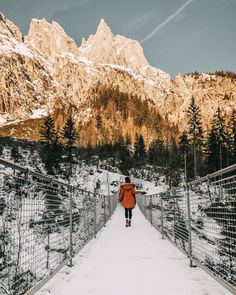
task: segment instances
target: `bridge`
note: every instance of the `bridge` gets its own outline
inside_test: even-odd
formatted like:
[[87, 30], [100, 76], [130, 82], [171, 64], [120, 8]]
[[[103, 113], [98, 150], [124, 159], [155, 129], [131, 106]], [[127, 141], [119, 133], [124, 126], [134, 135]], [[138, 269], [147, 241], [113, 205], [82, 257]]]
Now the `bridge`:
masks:
[[0, 294], [36, 294], [40, 295], [53, 294], [131, 294], [194, 294], [199, 295], [204, 294], [213, 295], [236, 294], [236, 164], [177, 188], [153, 195], [137, 196], [138, 205], [134, 210], [133, 224], [130, 228], [124, 227], [123, 208], [117, 204], [117, 197], [89, 192], [59, 180], [53, 179], [0, 158]]

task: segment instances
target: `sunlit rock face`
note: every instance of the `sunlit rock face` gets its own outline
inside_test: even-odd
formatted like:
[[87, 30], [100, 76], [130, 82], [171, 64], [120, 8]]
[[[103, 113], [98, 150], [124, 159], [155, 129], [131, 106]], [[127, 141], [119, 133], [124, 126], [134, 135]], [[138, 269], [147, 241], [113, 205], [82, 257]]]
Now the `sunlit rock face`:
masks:
[[[147, 100], [152, 103], [162, 117], [167, 119], [166, 124], [177, 126], [180, 132], [187, 128], [187, 110], [192, 96], [194, 96], [202, 114], [204, 128], [207, 130], [217, 107], [221, 106], [227, 117], [235, 106], [236, 96], [236, 81], [233, 77], [210, 74], [195, 73], [183, 75], [179, 74], [173, 79], [165, 72], [150, 65], [144, 55], [143, 50], [139, 42], [119, 35], [114, 35], [109, 27], [103, 19], [99, 24], [95, 35], [90, 35], [87, 40], [83, 39], [80, 47], [68, 36], [60, 25], [56, 22], [48, 23], [45, 19], [39, 20], [33, 19], [30, 25], [28, 36], [23, 37], [19, 29], [1, 13], [0, 15], [0, 64], [1, 68], [0, 83], [0, 135], [37, 140], [39, 137], [40, 123], [49, 112], [53, 115], [58, 129], [62, 128], [68, 115], [72, 115], [76, 122], [77, 126], [85, 124], [94, 117], [98, 110], [93, 108], [93, 100], [97, 98], [99, 88], [117, 88], [122, 92], [138, 97], [143, 101]], [[124, 125], [138, 133], [142, 133], [148, 142], [152, 140], [155, 134], [135, 125], [130, 117], [129, 124]], [[97, 144], [95, 138], [93, 144]], [[128, 132], [123, 131], [123, 135]], [[103, 110], [99, 109], [100, 114]]]

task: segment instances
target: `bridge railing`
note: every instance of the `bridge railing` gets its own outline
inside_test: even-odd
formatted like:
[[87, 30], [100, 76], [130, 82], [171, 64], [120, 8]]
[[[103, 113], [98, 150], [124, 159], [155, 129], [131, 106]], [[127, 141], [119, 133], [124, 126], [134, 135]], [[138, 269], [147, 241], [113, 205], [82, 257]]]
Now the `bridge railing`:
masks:
[[216, 279], [235, 295], [236, 293], [236, 164], [226, 168], [192, 182], [187, 183], [187, 185], [154, 195], [141, 196], [137, 198], [140, 209], [153, 226], [159, 230], [163, 238], [166, 238], [185, 254], [190, 258], [190, 266], [197, 265], [201, 267]]
[[33, 294], [54, 274], [67, 263], [72, 267], [72, 258], [88, 241], [95, 237], [98, 232], [106, 223], [114, 211], [116, 206], [117, 200], [116, 196], [107, 196], [86, 191], [59, 181], [4, 160], [0, 158], [0, 294]]

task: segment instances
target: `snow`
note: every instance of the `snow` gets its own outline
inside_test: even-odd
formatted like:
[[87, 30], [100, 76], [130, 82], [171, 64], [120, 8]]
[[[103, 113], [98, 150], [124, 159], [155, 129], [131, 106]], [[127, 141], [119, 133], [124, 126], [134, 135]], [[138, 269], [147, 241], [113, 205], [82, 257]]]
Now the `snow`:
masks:
[[120, 70], [125, 72], [132, 76], [136, 79], [142, 81], [146, 82], [144, 83], [151, 85], [149, 86], [154, 86], [155, 83], [156, 82], [150, 79], [148, 79], [141, 75], [133, 72], [130, 68], [125, 67], [121, 65], [115, 64], [101, 64], [101, 66], [108, 67]]
[[79, 51], [84, 52], [90, 50], [92, 46], [92, 44], [89, 45], [85, 47], [80, 46], [82, 47], [79, 47]]
[[9, 39], [5, 36], [1, 35], [1, 40], [2, 38], [5, 42], [5, 44], [0, 45], [0, 50], [5, 51], [15, 52], [19, 54], [24, 55], [28, 57], [33, 58], [34, 57], [30, 50], [22, 43], [19, 42], [12, 38]]
[[0, 116], [0, 125], [1, 125], [6, 123], [6, 119], [1, 115]]
[[82, 56], [81, 56], [77, 58], [79, 59], [79, 61], [86, 64], [88, 66], [92, 66], [93, 63], [86, 58]]
[[77, 56], [69, 52], [63, 52], [59, 55], [62, 57], [66, 57], [70, 59], [73, 63], [78, 64], [80, 62], [85, 64], [86, 66], [91, 67], [93, 66], [93, 63], [83, 56]]
[[60, 57], [65, 58], [69, 58], [72, 63], [77, 64], [78, 64], [79, 60], [78, 62], [78, 57], [75, 55], [69, 52], [62, 52], [60, 55]]
[[48, 114], [44, 109], [34, 109], [36, 110], [32, 110], [32, 112], [33, 114], [29, 117], [35, 119], [39, 118], [44, 117]]
[[69, 52], [62, 52], [60, 55], [60, 57], [69, 58], [70, 60], [73, 64], [77, 64], [81, 63], [84, 64], [86, 73], [93, 75], [94, 75], [98, 72], [93, 66], [93, 62], [87, 59], [86, 57], [82, 56], [77, 56]]
[[172, 245], [166, 240], [162, 240], [160, 235], [145, 219], [140, 210], [136, 207], [133, 213], [132, 227], [128, 228], [124, 227], [124, 215], [123, 209], [119, 205], [113, 216], [104, 229], [100, 233], [97, 239], [91, 241], [74, 259], [74, 268], [65, 267], [36, 294], [41, 295], [60, 295], [75, 294], [75, 289], [82, 295], [116, 295], [120, 294], [139, 295], [147, 294], [175, 295], [179, 294], [184, 295], [227, 295], [231, 294], [201, 269], [199, 268], [190, 268], [188, 259]]
[[120, 55], [122, 53], [123, 49], [123, 47], [118, 47], [116, 50], [118, 55]]

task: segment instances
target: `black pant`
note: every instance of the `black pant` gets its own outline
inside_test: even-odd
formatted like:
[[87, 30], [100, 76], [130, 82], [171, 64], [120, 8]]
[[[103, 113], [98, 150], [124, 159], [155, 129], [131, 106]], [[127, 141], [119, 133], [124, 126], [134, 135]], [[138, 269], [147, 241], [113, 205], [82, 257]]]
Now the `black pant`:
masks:
[[132, 208], [125, 208], [125, 218], [128, 219], [132, 219]]

